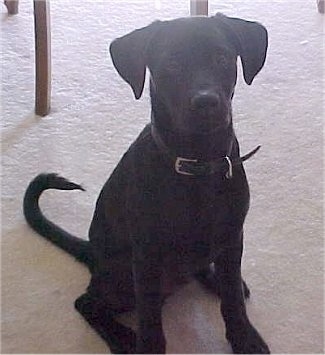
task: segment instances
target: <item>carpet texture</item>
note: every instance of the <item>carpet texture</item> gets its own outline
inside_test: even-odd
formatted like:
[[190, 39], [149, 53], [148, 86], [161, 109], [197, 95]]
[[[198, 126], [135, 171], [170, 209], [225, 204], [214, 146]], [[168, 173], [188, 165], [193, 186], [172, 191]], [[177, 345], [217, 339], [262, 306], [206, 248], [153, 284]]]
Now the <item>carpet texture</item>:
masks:
[[[45, 214], [71, 232], [86, 238], [96, 198], [102, 186], [123, 153], [150, 118], [148, 88], [140, 101], [135, 101], [129, 88], [116, 73], [108, 56], [108, 45], [112, 39], [155, 20], [185, 16], [189, 13], [187, 0], [141, 0], [73, 1], [53, 0], [51, 4], [53, 69], [52, 109], [48, 116], [41, 118], [34, 115], [34, 45], [32, 1], [21, 0], [19, 15], [8, 17], [5, 6], [1, 3], [2, 127], [2, 343], [2, 353], [106, 353], [107, 347], [73, 308], [73, 302], [86, 288], [89, 278], [88, 270], [38, 236], [27, 227], [22, 214], [22, 198], [28, 182], [39, 172], [56, 172], [86, 187], [86, 192], [47, 192], [41, 202]], [[246, 86], [240, 73], [234, 101], [234, 122], [243, 153], [261, 143], [262, 150], [245, 165], [251, 189], [251, 207], [245, 228], [245, 247], [242, 272], [253, 294], [247, 305], [249, 316], [268, 343], [273, 353], [324, 353], [323, 302], [323, 137], [322, 133], [323, 103], [323, 31], [324, 17], [317, 12], [316, 0], [279, 1], [225, 0], [210, 0], [210, 14], [219, 11], [231, 16], [260, 21], [268, 28], [270, 43], [266, 65], [250, 87]], [[231, 349], [224, 338], [224, 327], [217, 300], [193, 281], [168, 300], [163, 313], [168, 353], [230, 353]], [[133, 314], [122, 317], [128, 323], [134, 322]]]

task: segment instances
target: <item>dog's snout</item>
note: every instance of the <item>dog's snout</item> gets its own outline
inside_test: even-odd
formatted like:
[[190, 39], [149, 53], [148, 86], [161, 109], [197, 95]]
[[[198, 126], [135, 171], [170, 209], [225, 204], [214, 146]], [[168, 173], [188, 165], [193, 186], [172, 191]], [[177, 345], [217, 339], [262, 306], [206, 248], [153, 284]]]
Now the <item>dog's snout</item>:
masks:
[[193, 96], [190, 101], [191, 109], [195, 110], [206, 109], [213, 109], [217, 110], [219, 105], [220, 99], [218, 94], [214, 92], [206, 91], [200, 91]]

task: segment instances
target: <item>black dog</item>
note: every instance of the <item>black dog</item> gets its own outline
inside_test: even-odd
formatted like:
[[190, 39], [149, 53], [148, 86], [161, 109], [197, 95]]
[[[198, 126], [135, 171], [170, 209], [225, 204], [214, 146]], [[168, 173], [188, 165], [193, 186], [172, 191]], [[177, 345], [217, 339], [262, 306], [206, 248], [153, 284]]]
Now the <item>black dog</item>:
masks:
[[[82, 187], [52, 174], [39, 175], [29, 184], [24, 201], [25, 217], [33, 229], [89, 266], [92, 276], [87, 292], [76, 300], [75, 307], [116, 353], [164, 353], [166, 346], [162, 325], [162, 305], [166, 296], [190, 275], [195, 275], [220, 296], [222, 313], [226, 326], [226, 336], [235, 353], [269, 353], [269, 349], [247, 317], [243, 296], [248, 297], [249, 291], [241, 276], [241, 262], [243, 243], [243, 224], [249, 205], [249, 188], [242, 163], [259, 149], [240, 158], [239, 145], [233, 129], [231, 105], [237, 75], [236, 58], [241, 57], [245, 81], [250, 85], [264, 64], [267, 47], [267, 31], [262, 25], [218, 14], [213, 17], [182, 18], [171, 21], [158, 21], [113, 41], [109, 49], [114, 65], [120, 75], [132, 88], [136, 98], [140, 98], [144, 86], [146, 67], [150, 70], [150, 86], [152, 106], [152, 119], [123, 157], [100, 193], [89, 232], [89, 242], [73, 237], [45, 218], [39, 209], [38, 200], [45, 189], [82, 189]], [[137, 334], [114, 319], [115, 314], [135, 309], [138, 317]]]

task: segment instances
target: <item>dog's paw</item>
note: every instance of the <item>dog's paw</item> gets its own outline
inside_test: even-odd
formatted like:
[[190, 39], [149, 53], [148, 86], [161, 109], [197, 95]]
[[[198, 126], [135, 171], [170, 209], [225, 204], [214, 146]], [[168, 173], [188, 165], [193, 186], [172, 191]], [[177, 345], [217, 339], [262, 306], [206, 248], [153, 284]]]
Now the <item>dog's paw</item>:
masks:
[[75, 301], [75, 307], [107, 344], [113, 354], [132, 354], [136, 353], [136, 335], [134, 331], [115, 320], [107, 307], [103, 307], [100, 303], [92, 298], [88, 294], [84, 294]]
[[227, 331], [227, 339], [230, 343], [232, 347], [233, 353], [238, 354], [271, 354], [268, 346], [257, 331], [251, 324], [243, 329], [241, 329], [231, 333]]
[[121, 331], [120, 329], [119, 333], [112, 344], [111, 340], [110, 342], [110, 349], [113, 354], [136, 354], [136, 333], [132, 330], [126, 327]]
[[161, 332], [155, 332], [147, 331], [145, 335], [143, 335], [139, 334], [139, 337], [136, 349], [136, 353], [139, 354], [165, 354], [166, 352], [166, 340], [163, 333]]

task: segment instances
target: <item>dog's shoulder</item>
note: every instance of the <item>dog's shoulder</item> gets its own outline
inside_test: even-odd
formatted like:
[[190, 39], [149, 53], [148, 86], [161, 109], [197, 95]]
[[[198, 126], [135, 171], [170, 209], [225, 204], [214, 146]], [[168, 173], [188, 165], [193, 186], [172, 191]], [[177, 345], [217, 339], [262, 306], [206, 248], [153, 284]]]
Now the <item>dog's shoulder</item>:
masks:
[[132, 186], [135, 188], [138, 186], [144, 186], [146, 183], [151, 184], [157, 174], [159, 169], [163, 165], [160, 163], [161, 157], [155, 144], [151, 134], [151, 124], [147, 124], [129, 148], [123, 155], [104, 186], [104, 190], [114, 190], [115, 193], [120, 190]]

